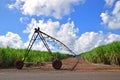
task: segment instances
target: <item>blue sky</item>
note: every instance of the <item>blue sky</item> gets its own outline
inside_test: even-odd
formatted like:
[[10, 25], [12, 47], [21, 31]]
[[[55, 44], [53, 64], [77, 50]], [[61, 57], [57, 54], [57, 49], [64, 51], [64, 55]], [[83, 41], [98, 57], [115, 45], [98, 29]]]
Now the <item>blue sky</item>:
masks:
[[[118, 0], [93, 0], [95, 1], [89, 0], [60, 0], [62, 1], [56, 0], [35, 0], [37, 1], [31, 0], [2, 0], [0, 3], [0, 47], [4, 47], [9, 46], [15, 48], [25, 48], [27, 45], [30, 39], [31, 34], [33, 33], [33, 29], [37, 26], [34, 25], [36, 24], [41, 27], [41, 30], [60, 40], [75, 51], [76, 52], [82, 52], [90, 50], [100, 45], [106, 44], [111, 42], [120, 40], [120, 1]], [[40, 45], [35, 44], [35, 49], [39, 49], [44, 50], [41, 43], [37, 43]], [[37, 21], [37, 22], [34, 21], [38, 20]]]

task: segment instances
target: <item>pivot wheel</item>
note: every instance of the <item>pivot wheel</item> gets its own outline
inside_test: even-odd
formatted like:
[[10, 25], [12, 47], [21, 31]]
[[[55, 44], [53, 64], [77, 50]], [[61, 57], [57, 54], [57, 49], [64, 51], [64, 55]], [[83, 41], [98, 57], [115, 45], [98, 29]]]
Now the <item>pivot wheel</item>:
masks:
[[16, 60], [15, 65], [16, 68], [18, 69], [22, 69], [24, 64], [22, 60]]
[[59, 69], [62, 67], [62, 63], [61, 60], [57, 59], [53, 61], [52, 64], [53, 68], [58, 70]]

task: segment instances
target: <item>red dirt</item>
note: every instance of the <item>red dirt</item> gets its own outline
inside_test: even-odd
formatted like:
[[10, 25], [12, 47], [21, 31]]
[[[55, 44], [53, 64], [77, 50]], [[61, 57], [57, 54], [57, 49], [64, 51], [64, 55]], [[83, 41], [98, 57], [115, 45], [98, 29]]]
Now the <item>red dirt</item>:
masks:
[[[64, 71], [72, 71], [70, 70], [74, 71], [78, 71], [76, 72], [83, 71], [120, 71], [120, 66], [115, 65], [111, 65], [99, 64], [94, 64], [81, 59], [80, 58], [78, 62], [78, 59], [74, 58], [68, 58], [63, 60], [62, 61], [62, 66], [61, 70]], [[54, 69], [53, 68], [51, 63], [45, 63], [45, 65], [40, 66], [42, 65], [36, 65], [29, 67], [22, 67], [24, 68], [20, 71], [30, 71], [34, 72], [41, 71], [57, 71]], [[2, 71], [7, 71], [5, 70], [10, 71], [19, 71], [21, 70], [13, 69], [0, 69], [0, 73]]]
[[[120, 66], [114, 65], [109, 65], [101, 64], [97, 64], [91, 63], [81, 59], [80, 58], [78, 62], [78, 59], [74, 58], [68, 58], [63, 60], [62, 61], [62, 66], [61, 70], [74, 71], [120, 71]], [[39, 69], [45, 71], [54, 71], [55, 69], [54, 70], [51, 63], [50, 63], [48, 64], [47, 64], [43, 66], [39, 66]]]
[[79, 61], [75, 58], [69, 58], [64, 60], [63, 61], [63, 69], [64, 67], [67, 68], [72, 68], [70, 69], [75, 68], [72, 70], [77, 71], [120, 71], [120, 66], [114, 65], [109, 65], [101, 64], [97, 64], [91, 63], [81, 59], [79, 59]]

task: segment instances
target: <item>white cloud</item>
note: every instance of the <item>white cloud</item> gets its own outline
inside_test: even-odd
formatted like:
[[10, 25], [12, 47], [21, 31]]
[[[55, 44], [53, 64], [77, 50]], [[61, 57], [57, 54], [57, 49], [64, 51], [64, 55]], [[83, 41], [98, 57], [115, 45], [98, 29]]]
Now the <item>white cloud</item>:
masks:
[[[68, 22], [64, 24], [60, 24], [58, 21], [54, 21], [54, 22], [50, 19], [46, 22], [43, 21], [45, 20], [40, 20], [37, 22], [37, 26], [39, 26], [41, 30], [42, 31], [61, 41], [67, 45], [71, 48], [73, 48], [73, 46], [74, 42], [77, 37], [76, 32], [77, 34], [78, 30], [77, 27], [75, 30], [74, 22], [72, 21], [70, 22], [69, 20]], [[25, 33], [29, 33], [29, 39], [30, 39], [34, 31], [35, 26], [36, 27], [35, 23], [36, 25], [35, 21], [36, 23], [35, 19], [32, 19], [31, 23], [27, 25], [29, 26], [25, 29], [27, 30], [24, 30]], [[45, 50], [43, 48], [43, 47], [40, 46], [39, 49]], [[38, 47], [38, 45], [36, 45], [37, 49]], [[40, 43], [39, 43], [40, 45], [42, 44]], [[52, 45], [51, 48], [53, 48]]]
[[105, 0], [107, 6], [112, 6], [115, 1], [116, 0]]
[[82, 52], [87, 51], [100, 45], [103, 44], [104, 37], [103, 32], [102, 33], [101, 31], [97, 33], [93, 32], [87, 32], [81, 35], [78, 39], [78, 41], [77, 39], [75, 45], [76, 49], [75, 47], [76, 51], [78, 51]]
[[120, 35], [110, 33], [106, 34], [105, 34], [101, 31], [97, 32], [88, 32], [84, 33], [80, 36], [78, 40], [76, 40], [75, 48], [76, 46], [75, 51], [77, 51], [82, 52], [91, 50], [92, 49], [98, 46], [110, 43], [114, 41], [120, 41]]
[[69, 15], [70, 13], [74, 11], [73, 6], [76, 5], [77, 5], [84, 2], [86, 0], [16, 0], [15, 3], [11, 4], [8, 5], [8, 8], [12, 9], [16, 8], [21, 11], [24, 15], [29, 15], [31, 16], [33, 15], [42, 16], [40, 15], [45, 16], [52, 16], [58, 19], [65, 15]]
[[104, 43], [110, 43], [114, 41], [120, 41], [120, 35], [109, 33], [105, 36], [107, 37], [104, 39]]
[[28, 24], [26, 23], [30, 20], [29, 19], [28, 17], [20, 17], [20, 22], [26, 24]]
[[115, 6], [113, 10], [111, 11], [106, 10], [105, 12], [102, 12], [100, 16], [101, 16], [102, 20], [102, 24], [103, 24], [109, 28], [110, 29], [120, 29], [120, 1], [117, 1], [115, 4]]
[[100, 15], [102, 18], [103, 24], [107, 24], [109, 21], [109, 15], [106, 13], [101, 13], [101, 15]]
[[27, 29], [22, 32], [26, 33], [30, 33], [29, 38], [30, 39], [34, 31], [34, 28], [39, 27], [40, 27], [41, 30], [48, 34], [54, 36], [52, 37], [56, 37], [56, 32], [59, 28], [60, 27], [60, 23], [58, 21], [52, 22], [52, 20], [50, 19], [46, 22], [43, 20], [39, 20], [37, 23], [35, 19], [32, 19], [31, 23], [27, 25], [29, 26], [26, 28]]
[[17, 8], [18, 10], [20, 8], [21, 10], [21, 5], [23, 2], [23, 0], [16, 0], [15, 3], [9, 4], [8, 3], [8, 8], [11, 9]]
[[116, 14], [120, 13], [120, 1], [117, 1], [115, 5], [115, 7], [112, 13], [115, 15], [118, 15]]
[[[37, 26], [39, 26], [42, 31], [52, 36], [61, 41], [71, 49], [77, 53], [79, 53], [90, 50], [100, 45], [106, 44], [114, 41], [119, 41], [120, 39], [120, 35], [109, 33], [105, 34], [101, 31], [97, 32], [88, 32], [84, 33], [80, 36], [77, 36], [78, 29], [76, 27], [75, 29], [74, 22], [72, 21], [68, 21], [67, 23], [63, 24], [61, 24], [57, 21], [48, 20], [46, 23], [44, 20], [40, 20], [37, 22]], [[30, 33], [29, 34], [29, 39], [33, 32], [35, 27], [37, 27], [33, 24], [35, 23], [35, 19], [33, 19], [24, 32]], [[34, 48], [34, 49], [45, 50], [46, 50], [43, 44], [44, 43], [39, 42], [37, 43], [35, 43]], [[50, 47], [53, 49], [54, 49], [54, 46], [51, 45]]]
[[[104, 34], [102, 31], [96, 32], [86, 32], [82, 34], [79, 36], [77, 36], [78, 29], [76, 27], [75, 29], [74, 22], [72, 21], [68, 21], [67, 23], [63, 24], [61, 24], [57, 21], [48, 20], [46, 23], [44, 20], [39, 20], [37, 23], [38, 26], [40, 26], [40, 29], [44, 32], [54, 37], [62, 42], [66, 45], [72, 50], [76, 53], [78, 54], [82, 52], [88, 51], [100, 45], [106, 44], [110, 43], [114, 41], [120, 41], [120, 35], [115, 34], [111, 33]], [[35, 24], [34, 26], [35, 20], [36, 19], [32, 19], [31, 23], [28, 26], [24, 32], [29, 34], [29, 39], [28, 41], [23, 43], [19, 35], [11, 32], [9, 32], [5, 35], [0, 36], [0, 47], [6, 47], [8, 46], [14, 48], [24, 48], [28, 46], [29, 42], [30, 39], [35, 27], [37, 26]], [[33, 49], [38, 50], [43, 50], [43, 51], [47, 50], [41, 41], [39, 40], [38, 42], [37, 40], [33, 46]], [[56, 47], [55, 45], [49, 45], [52, 50], [57, 48]]]
[[[34, 28], [39, 27], [40, 27], [41, 31], [42, 31], [52, 36], [61, 41], [71, 49], [77, 53], [79, 53], [87, 51], [92, 49], [100, 45], [109, 43], [111, 42], [120, 40], [120, 35], [109, 33], [105, 34], [101, 31], [97, 32], [86, 32], [82, 34], [80, 35], [82, 36], [78, 36], [77, 33], [79, 31], [78, 28], [75, 28], [74, 21], [71, 21], [70, 17], [67, 22], [63, 24], [62, 24], [58, 21], [53, 21], [50, 19], [47, 21], [41, 20], [37, 21], [34, 19], [31, 20], [31, 23], [28, 24], [26, 28], [23, 32], [26, 33], [28, 33], [29, 37], [28, 35], [29, 40], [27, 42], [23, 43], [19, 35], [11, 32], [8, 32], [6, 35], [0, 36], [0, 46], [3, 47], [7, 47], [7, 46], [15, 48], [22, 48], [27, 47], [32, 35], [34, 31]], [[59, 19], [66, 15], [68, 15], [72, 12], [74, 11], [73, 5], [77, 5], [85, 1], [86, 0], [33, 0], [16, 0], [15, 3], [11, 4], [10, 4], [7, 6], [11, 9], [15, 9], [16, 8], [22, 12], [22, 14], [26, 15], [30, 15], [30, 16], [34, 15], [41, 16], [51, 16], [56, 18]], [[104, 0], [106, 1], [106, 5], [111, 6], [113, 6], [114, 4], [114, 8], [111, 12], [107, 10], [106, 11], [101, 13], [102, 23], [103, 24], [107, 26], [108, 28], [113, 29], [120, 29], [120, 1], [110, 0]], [[42, 42], [37, 42], [33, 45], [33, 49], [44, 50], [46, 50]], [[25, 17], [21, 17], [20, 20], [22, 22], [26, 21], [28, 19]], [[54, 46], [52, 45], [49, 46], [51, 47], [49, 48], [54, 49]], [[113, 7], [109, 7], [111, 8]]]
[[9, 32], [5, 35], [0, 36], [0, 47], [7, 47], [18, 48], [22, 48], [23, 47], [23, 43], [19, 35], [11, 32]]

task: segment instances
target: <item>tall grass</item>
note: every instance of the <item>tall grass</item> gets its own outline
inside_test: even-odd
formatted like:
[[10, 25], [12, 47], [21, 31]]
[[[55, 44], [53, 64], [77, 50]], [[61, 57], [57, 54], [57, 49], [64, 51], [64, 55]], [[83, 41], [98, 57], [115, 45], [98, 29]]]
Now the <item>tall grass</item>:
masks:
[[[0, 67], [5, 68], [9, 67], [13, 67], [14, 66], [14, 62], [18, 59], [23, 59], [25, 51], [27, 50], [25, 49], [15, 49], [7, 47], [8, 48], [0, 48]], [[27, 57], [26, 57], [25, 61], [28, 62], [37, 62], [40, 61], [38, 62], [51, 61], [52, 59], [52, 58], [48, 52], [47, 51], [43, 51], [31, 50]], [[58, 52], [54, 52], [53, 54], [57, 59], [57, 57], [62, 58], [66, 58], [70, 55], [66, 54], [62, 54]]]
[[92, 50], [81, 54], [81, 57], [84, 59], [94, 63], [98, 63], [111, 64], [120, 65], [120, 41], [115, 41], [117, 42], [109, 43], [110, 44], [100, 46]]
[[22, 55], [23, 50], [19, 50], [18, 48], [18, 50], [14, 49], [7, 47], [9, 48], [0, 48], [0, 66], [3, 67], [8, 67], [14, 65], [14, 61], [18, 60], [16, 59], [21, 59], [23, 55], [23, 53]]

